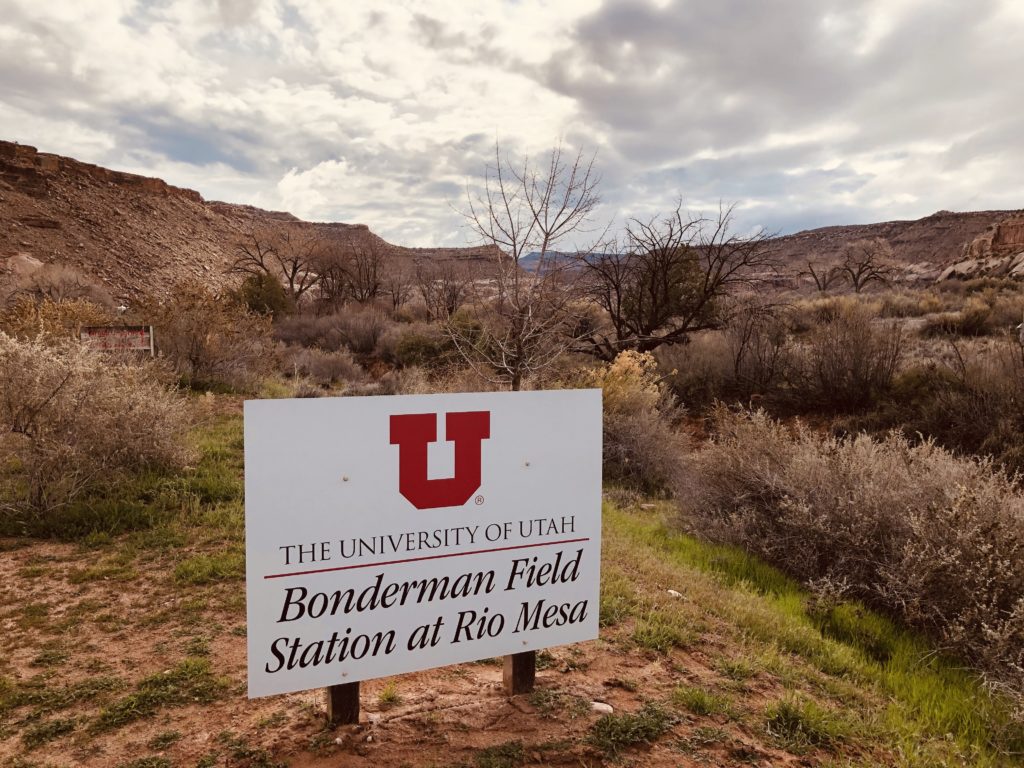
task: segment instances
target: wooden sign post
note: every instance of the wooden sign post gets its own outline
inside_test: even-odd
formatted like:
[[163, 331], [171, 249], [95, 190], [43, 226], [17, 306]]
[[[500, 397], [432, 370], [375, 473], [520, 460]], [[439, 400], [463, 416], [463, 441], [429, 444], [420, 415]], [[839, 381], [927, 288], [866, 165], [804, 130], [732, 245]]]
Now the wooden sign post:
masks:
[[514, 695], [533, 692], [536, 672], [536, 651], [528, 651], [504, 656], [503, 678], [504, 688], [509, 695]]
[[330, 724], [334, 725], [357, 724], [359, 720], [360, 704], [359, 698], [360, 690], [360, 682], [355, 682], [329, 686], [326, 690], [326, 700], [327, 718]]

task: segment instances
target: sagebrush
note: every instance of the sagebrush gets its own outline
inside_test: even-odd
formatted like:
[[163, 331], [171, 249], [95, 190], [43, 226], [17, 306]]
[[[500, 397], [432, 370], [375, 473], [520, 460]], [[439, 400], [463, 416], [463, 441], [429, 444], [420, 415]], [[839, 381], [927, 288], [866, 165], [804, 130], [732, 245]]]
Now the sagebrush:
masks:
[[0, 332], [0, 416], [4, 461], [0, 474], [0, 505], [10, 516], [42, 515], [66, 504], [97, 485], [116, 482], [127, 473], [150, 468], [170, 469], [182, 467], [190, 457], [185, 437], [191, 423], [189, 403], [167, 383], [168, 373], [153, 363], [106, 358], [72, 341], [18, 340]]
[[691, 525], [712, 538], [739, 544], [807, 582], [838, 584], [851, 596], [879, 606], [943, 641], [946, 647], [1021, 690], [1024, 671], [1024, 497], [1017, 479], [995, 468], [989, 459], [958, 457], [929, 441], [914, 444], [895, 432], [876, 440], [864, 434], [844, 439], [821, 434], [799, 423], [787, 428], [761, 412], [733, 412], [719, 408], [715, 415], [715, 436], [707, 448], [692, 457], [687, 485], [686, 512]]

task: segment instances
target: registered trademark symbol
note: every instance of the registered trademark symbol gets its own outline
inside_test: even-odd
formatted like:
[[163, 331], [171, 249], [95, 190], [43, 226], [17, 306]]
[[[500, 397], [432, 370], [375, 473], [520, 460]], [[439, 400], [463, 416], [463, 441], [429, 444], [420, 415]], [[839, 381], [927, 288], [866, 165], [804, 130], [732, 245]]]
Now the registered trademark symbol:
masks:
[[478, 505], [482, 505], [484, 502], [484, 498], [482, 495], [478, 495], [475, 499], [475, 504]]

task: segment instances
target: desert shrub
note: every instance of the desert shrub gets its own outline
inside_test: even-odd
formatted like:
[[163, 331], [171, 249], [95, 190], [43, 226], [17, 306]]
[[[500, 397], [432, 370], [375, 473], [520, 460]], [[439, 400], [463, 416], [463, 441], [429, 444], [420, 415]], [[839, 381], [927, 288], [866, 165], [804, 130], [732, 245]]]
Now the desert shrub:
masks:
[[896, 375], [886, 395], [870, 410], [846, 416], [836, 421], [836, 429], [851, 432], [862, 430], [877, 432], [899, 429], [909, 436], [925, 436], [952, 450], [991, 457], [1007, 471], [1024, 472], [1024, 352], [1016, 339], [1003, 338], [949, 341], [946, 350], [940, 347], [929, 350], [929, 358], [912, 364]]
[[247, 275], [234, 294], [237, 301], [245, 306], [253, 313], [278, 317], [286, 315], [294, 311], [295, 303], [280, 281], [272, 275], [265, 273]]
[[1013, 278], [980, 277], [966, 280], [948, 280], [943, 282], [941, 287], [944, 291], [960, 295], [969, 295], [1006, 289], [1011, 290], [1016, 290], [1020, 287]]
[[55, 300], [45, 298], [40, 300], [21, 294], [0, 311], [0, 330], [12, 336], [23, 339], [49, 338], [54, 339], [63, 338], [78, 339], [81, 327], [110, 324], [115, 318], [109, 309], [86, 298], [79, 298]]
[[959, 311], [942, 313], [930, 319], [922, 329], [922, 336], [957, 336], [970, 337], [995, 335], [1014, 330], [1024, 317], [1024, 296], [1017, 290], [1001, 290], [992, 287], [969, 293]]
[[297, 314], [276, 319], [273, 328], [273, 334], [276, 339], [288, 345], [294, 345], [333, 351], [342, 348], [343, 342], [340, 332], [333, 321], [333, 315], [319, 316], [308, 314]]
[[860, 311], [869, 317], [878, 316], [882, 308], [881, 302], [868, 300], [859, 296], [845, 295], [843, 296], [827, 296], [795, 302], [789, 309], [788, 316], [791, 328], [797, 334], [805, 333], [831, 323], [845, 315]]
[[1, 508], [16, 519], [49, 513], [95, 487], [116, 482], [125, 474], [146, 469], [178, 468], [189, 458], [184, 439], [190, 422], [188, 403], [167, 384], [167, 374], [152, 362], [130, 364], [108, 359], [75, 342], [22, 341], [0, 333], [0, 432], [5, 433]]
[[369, 355], [374, 353], [381, 338], [392, 323], [384, 311], [374, 306], [348, 306], [337, 312], [324, 316], [298, 315], [285, 318], [275, 325], [274, 336], [287, 344], [316, 347], [330, 352], [345, 348], [357, 354]]
[[929, 336], [945, 335], [952, 336], [977, 336], [988, 335], [994, 331], [993, 316], [992, 308], [988, 302], [978, 296], [970, 296], [960, 312], [950, 312], [942, 313], [928, 320], [922, 330], [922, 335]]
[[279, 356], [283, 372], [293, 377], [305, 377], [321, 387], [325, 387], [342, 382], [360, 381], [365, 377], [362, 369], [346, 349], [332, 352], [301, 347], [284, 347]]
[[462, 360], [451, 336], [436, 324], [420, 322], [391, 326], [381, 337], [377, 347], [377, 354], [385, 361], [398, 367], [407, 367], [416, 366], [436, 369], [453, 365]]
[[98, 282], [74, 267], [50, 262], [27, 274], [17, 277], [7, 285], [0, 289], [0, 295], [6, 304], [24, 297], [34, 302], [50, 301], [56, 303], [79, 300], [86, 301], [109, 310], [114, 308], [114, 302], [108, 290]]
[[745, 398], [755, 394], [763, 396], [771, 392], [780, 382], [791, 365], [791, 344], [789, 336], [788, 312], [769, 304], [762, 303], [757, 299], [748, 299], [734, 309], [726, 328], [733, 387], [735, 394]]
[[1011, 292], [1005, 292], [994, 296], [991, 300], [991, 312], [990, 321], [994, 334], [1014, 330], [1024, 319], [1024, 295], [1018, 289]]
[[670, 390], [658, 379], [656, 362], [652, 354], [627, 351], [619, 354], [614, 361], [584, 375], [584, 384], [598, 386], [603, 389], [603, 463], [605, 480], [651, 492], [667, 492], [673, 485], [678, 475], [685, 442], [675, 427], [683, 414]]
[[441, 391], [431, 380], [427, 371], [418, 367], [410, 367], [388, 372], [381, 378], [379, 390], [375, 394], [388, 395], [411, 394], [429, 394]]
[[817, 326], [803, 337], [795, 350], [788, 376], [795, 393], [802, 403], [828, 410], [851, 410], [867, 406], [888, 389], [897, 370], [902, 353], [903, 339], [899, 326], [892, 323], [874, 323], [870, 308], [856, 303], [844, 305], [832, 319]]
[[336, 327], [343, 341], [344, 345], [357, 354], [368, 355], [373, 354], [381, 337], [390, 323], [387, 314], [379, 308], [372, 306], [351, 307], [333, 316]]
[[933, 436], [945, 445], [978, 454], [991, 455], [1012, 470], [1024, 470], [1024, 351], [1015, 340], [1006, 340], [971, 351], [969, 345], [955, 346], [957, 353], [954, 364], [945, 370], [946, 385], [938, 388], [930, 401], [922, 401], [907, 426]]
[[926, 440], [916, 445], [894, 433], [878, 441], [862, 435], [842, 439], [817, 433], [798, 423], [791, 430], [759, 412], [733, 413], [718, 409], [714, 441], [693, 459], [687, 486], [687, 511], [691, 524], [710, 537], [739, 544], [807, 582], [824, 580], [848, 585], [849, 594], [887, 610], [945, 642], [948, 647], [994, 675], [1020, 683], [1024, 665], [1024, 497], [1016, 479], [994, 469], [989, 460], [960, 458]]
[[231, 297], [217, 296], [200, 283], [181, 283], [174, 288], [169, 299], [161, 304], [151, 303], [140, 310], [155, 325], [155, 340], [159, 354], [169, 361], [184, 383], [194, 388], [227, 388], [239, 391], [254, 391], [262, 377], [268, 374], [273, 366], [273, 345], [270, 333], [270, 319], [251, 312]]
[[710, 331], [693, 335], [687, 344], [664, 346], [658, 349], [656, 355], [659, 367], [665, 374], [666, 382], [678, 399], [691, 407], [700, 408], [707, 406], [717, 400], [730, 398], [734, 389], [728, 339], [723, 331]]
[[431, 318], [429, 310], [422, 301], [421, 297], [417, 296], [413, 296], [410, 300], [393, 310], [392, 316], [395, 321], [401, 323], [429, 322]]
[[755, 395], [761, 398], [778, 394], [791, 363], [792, 345], [789, 330], [788, 314], [780, 308], [747, 302], [743, 306], [730, 313], [731, 317], [722, 330], [694, 334], [686, 344], [661, 347], [657, 352], [658, 365], [666, 374], [666, 381], [678, 398], [692, 407], [705, 407], [717, 400], [741, 400], [745, 402]]
[[945, 305], [941, 298], [932, 292], [926, 291], [911, 292], [907, 291], [885, 293], [880, 298], [881, 306], [879, 315], [884, 318], [902, 318], [917, 317], [942, 311]]

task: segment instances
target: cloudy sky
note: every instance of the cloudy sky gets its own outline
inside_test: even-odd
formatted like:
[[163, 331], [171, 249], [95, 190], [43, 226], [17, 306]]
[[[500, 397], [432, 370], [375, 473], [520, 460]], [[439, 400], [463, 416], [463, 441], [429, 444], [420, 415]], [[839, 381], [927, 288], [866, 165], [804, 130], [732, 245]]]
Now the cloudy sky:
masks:
[[741, 226], [787, 232], [821, 225], [919, 217], [941, 209], [1020, 208], [1024, 200], [1024, 0], [564, 0], [360, 2], [332, 0], [0, 0], [0, 137], [107, 166], [157, 176], [200, 191], [206, 197], [290, 211], [307, 219], [366, 223], [393, 243], [464, 245], [470, 237], [458, 218], [467, 183], [480, 177], [498, 139], [509, 154], [541, 154], [559, 140], [597, 153], [605, 218], [645, 215], [671, 207], [680, 196], [691, 208], [707, 210], [722, 200], [739, 203]]

